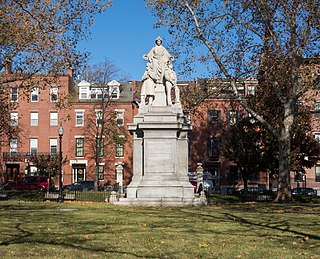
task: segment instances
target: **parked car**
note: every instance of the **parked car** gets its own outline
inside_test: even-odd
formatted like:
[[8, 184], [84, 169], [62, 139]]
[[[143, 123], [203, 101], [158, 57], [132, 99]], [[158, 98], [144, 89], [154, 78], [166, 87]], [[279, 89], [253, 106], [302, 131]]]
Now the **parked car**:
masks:
[[72, 191], [81, 191], [86, 190], [90, 191], [94, 190], [94, 181], [80, 181], [72, 184], [63, 186], [64, 191], [65, 190]]
[[190, 182], [192, 185], [194, 189], [194, 192], [198, 191], [197, 190], [197, 182], [198, 181], [190, 180]]
[[315, 196], [317, 195], [317, 191], [312, 188], [294, 188], [290, 191], [292, 191], [292, 195], [300, 196], [301, 195], [311, 196]]
[[27, 176], [29, 177], [24, 177], [20, 179], [17, 183], [17, 189], [24, 190], [33, 190], [44, 191], [48, 189], [49, 185], [48, 177], [44, 176]]
[[204, 180], [203, 185], [203, 189], [206, 194], [212, 194], [214, 189], [213, 185], [213, 181], [211, 180]]

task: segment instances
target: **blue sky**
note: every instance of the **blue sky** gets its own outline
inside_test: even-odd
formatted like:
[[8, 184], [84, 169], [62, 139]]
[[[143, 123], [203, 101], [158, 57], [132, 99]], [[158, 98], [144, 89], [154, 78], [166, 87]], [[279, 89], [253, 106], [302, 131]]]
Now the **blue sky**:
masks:
[[169, 43], [169, 35], [165, 29], [153, 29], [156, 19], [151, 13], [152, 10], [145, 8], [145, 0], [113, 0], [112, 7], [108, 9], [104, 14], [95, 16], [95, 24], [91, 29], [91, 40], [82, 44], [87, 51], [91, 52], [91, 56], [89, 60], [89, 64], [95, 64], [103, 61], [105, 57], [108, 58], [119, 68], [130, 75], [130, 80], [140, 80], [144, 72], [146, 63], [142, 58], [143, 54], [147, 53], [154, 45], [155, 38], [159, 35], [164, 39], [163, 44], [166, 48], [166, 42]]

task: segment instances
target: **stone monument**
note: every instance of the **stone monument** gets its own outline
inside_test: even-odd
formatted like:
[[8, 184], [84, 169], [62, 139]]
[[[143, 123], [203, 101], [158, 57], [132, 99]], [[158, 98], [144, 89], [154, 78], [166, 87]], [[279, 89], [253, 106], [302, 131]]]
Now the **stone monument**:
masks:
[[[156, 44], [143, 58], [147, 61], [146, 70], [142, 78], [141, 98], [138, 113], [134, 118], [133, 123], [128, 125], [130, 131], [133, 135], [133, 177], [131, 182], [127, 188], [127, 197], [120, 199], [113, 204], [124, 205], [141, 205], [148, 206], [169, 205], [176, 206], [205, 204], [205, 200], [195, 197], [194, 189], [188, 178], [188, 133], [192, 128], [183, 112], [180, 100], [180, 93], [177, 84], [177, 78], [172, 63], [174, 59], [162, 45], [162, 39], [157, 36]], [[174, 91], [174, 100], [172, 100], [171, 91]]]

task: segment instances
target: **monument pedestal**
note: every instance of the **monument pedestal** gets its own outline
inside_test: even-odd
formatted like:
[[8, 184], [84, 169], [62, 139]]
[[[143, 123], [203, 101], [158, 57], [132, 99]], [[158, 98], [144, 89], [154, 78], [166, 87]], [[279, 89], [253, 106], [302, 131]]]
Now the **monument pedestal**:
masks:
[[126, 205], [147, 205], [145, 206], [162, 205], [182, 206], [185, 205], [200, 205], [205, 204], [205, 201], [195, 196], [193, 187], [189, 181], [188, 176], [188, 141], [187, 137], [188, 133], [191, 129], [191, 125], [187, 121], [182, 112], [181, 105], [163, 106], [144, 106], [139, 109], [139, 113], [134, 118], [134, 122], [128, 126], [134, 137], [133, 144], [133, 176], [132, 181], [127, 188], [127, 198], [122, 198], [113, 204]]

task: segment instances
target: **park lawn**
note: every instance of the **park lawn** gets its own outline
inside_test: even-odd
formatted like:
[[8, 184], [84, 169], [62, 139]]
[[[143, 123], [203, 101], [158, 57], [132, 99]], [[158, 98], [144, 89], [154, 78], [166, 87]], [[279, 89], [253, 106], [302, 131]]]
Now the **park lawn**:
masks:
[[0, 206], [0, 258], [98, 258], [320, 258], [320, 210], [319, 205], [305, 204], [289, 204], [285, 205], [268, 203], [253, 203], [226, 205], [214, 205], [202, 207], [133, 207], [119, 206], [103, 203], [88, 203], [23, 202], [1, 201]]

